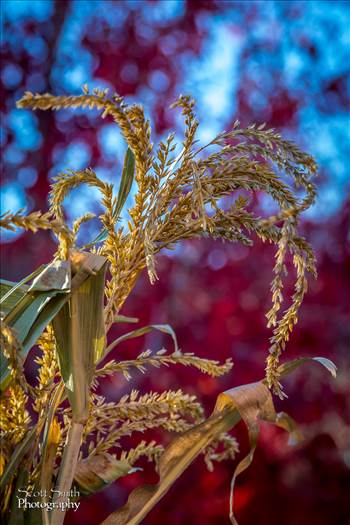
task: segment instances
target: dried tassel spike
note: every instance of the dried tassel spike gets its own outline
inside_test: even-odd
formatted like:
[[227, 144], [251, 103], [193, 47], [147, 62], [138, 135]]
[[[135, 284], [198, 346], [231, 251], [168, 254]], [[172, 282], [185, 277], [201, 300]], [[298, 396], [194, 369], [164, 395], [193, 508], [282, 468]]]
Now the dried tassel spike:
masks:
[[147, 231], [146, 230], [144, 237], [144, 246], [146, 261], [146, 263], [149, 279], [152, 285], [159, 279], [156, 270], [155, 266], [154, 247], [149, 235]]

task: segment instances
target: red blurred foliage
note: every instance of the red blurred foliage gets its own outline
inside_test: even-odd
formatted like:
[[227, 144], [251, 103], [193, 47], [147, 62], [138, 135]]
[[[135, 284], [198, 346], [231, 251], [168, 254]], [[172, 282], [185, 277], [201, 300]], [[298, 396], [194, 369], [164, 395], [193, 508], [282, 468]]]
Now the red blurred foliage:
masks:
[[[301, 318], [286, 351], [285, 358], [322, 355], [333, 359], [339, 367], [339, 377], [335, 382], [318, 365], [307, 365], [286, 381], [287, 401], [276, 401], [277, 406], [291, 414], [300, 424], [305, 436], [305, 442], [295, 449], [287, 447], [287, 438], [283, 431], [264, 424], [253, 465], [238, 479], [235, 496], [235, 509], [240, 524], [295, 524], [346, 525], [349, 517], [348, 498], [350, 486], [350, 475], [344, 459], [349, 453], [350, 419], [348, 409], [350, 389], [347, 356], [350, 340], [348, 289], [350, 260], [346, 240], [349, 224], [349, 203], [338, 218], [327, 223], [327, 235], [333, 239], [333, 246], [316, 245], [321, 226], [305, 225], [308, 237], [314, 238], [318, 254], [319, 279], [311, 284], [301, 312]], [[269, 305], [268, 285], [273, 257], [273, 250], [259, 243], [248, 251], [226, 245], [198, 241], [186, 243], [180, 256], [173, 259], [162, 257], [158, 263], [160, 280], [152, 287], [144, 274], [125, 305], [124, 312], [140, 318], [142, 324], [167, 321], [175, 328], [181, 347], [204, 357], [213, 357], [223, 360], [232, 355], [235, 366], [229, 375], [219, 379], [208, 379], [186, 367], [151, 371], [145, 376], [137, 373], [133, 375], [133, 386], [142, 391], [181, 387], [184, 391], [199, 394], [209, 413], [219, 392], [231, 387], [262, 378], [268, 337], [263, 313]], [[213, 473], [208, 472], [200, 457], [188, 469], [159, 504], [144, 521], [145, 525], [201, 523], [207, 525], [228, 523], [229, 486], [234, 464], [229, 462], [217, 465]], [[89, 525], [95, 524], [124, 501], [129, 491], [142, 482], [155, 482], [155, 477], [148, 465], [144, 464], [145, 472], [133, 474], [83, 504], [77, 514], [70, 514], [68, 524], [80, 519]], [[135, 356], [141, 348], [150, 347], [156, 350], [171, 343], [160, 335], [148, 339], [142, 344], [138, 339], [125, 344], [115, 356], [121, 358]], [[104, 382], [102, 389], [103, 394], [116, 398], [131, 388], [120, 376]], [[224, 268], [214, 270], [209, 267], [210, 254], [219, 249], [228, 254]], [[241, 456], [247, 452], [247, 434], [242, 422], [235, 432], [241, 445]]]

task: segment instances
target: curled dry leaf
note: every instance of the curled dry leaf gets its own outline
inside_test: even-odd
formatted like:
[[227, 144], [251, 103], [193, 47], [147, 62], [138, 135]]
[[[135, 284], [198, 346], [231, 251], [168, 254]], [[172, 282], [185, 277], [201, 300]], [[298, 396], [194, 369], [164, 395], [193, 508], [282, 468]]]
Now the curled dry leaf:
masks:
[[82, 493], [86, 495], [91, 494], [102, 489], [107, 485], [113, 482], [119, 478], [135, 471], [127, 460], [118, 460], [112, 455], [108, 453], [102, 453], [100, 454], [91, 456], [78, 462], [74, 478]]
[[[291, 444], [301, 441], [301, 435], [292, 419], [286, 413], [276, 413], [270, 391], [263, 380], [258, 382], [233, 388], [219, 395], [213, 413], [208, 419], [174, 439], [166, 449], [160, 459], [159, 466], [159, 483], [136, 488], [130, 494], [126, 505], [110, 515], [101, 525], [138, 525], [159, 500], [164, 496], [174, 482], [205, 447], [209, 445], [220, 433], [226, 432], [234, 427], [240, 419], [244, 421], [248, 429], [250, 444], [250, 450], [247, 456], [238, 463], [234, 472], [231, 485], [230, 510], [230, 519], [233, 524], [238, 525], [233, 513], [233, 490], [235, 481], [238, 475], [246, 469], [252, 462], [259, 433], [259, 421], [267, 421], [285, 429], [289, 434]], [[318, 362], [330, 370], [336, 369], [332, 362], [323, 358], [303, 358], [281, 366], [285, 375], [292, 371], [305, 361], [312, 360]]]

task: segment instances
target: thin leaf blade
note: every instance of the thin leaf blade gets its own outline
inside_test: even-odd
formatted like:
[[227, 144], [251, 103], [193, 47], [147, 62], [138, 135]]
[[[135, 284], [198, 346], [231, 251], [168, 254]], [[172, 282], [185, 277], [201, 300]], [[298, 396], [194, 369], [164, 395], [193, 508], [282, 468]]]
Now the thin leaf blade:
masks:
[[287, 375], [293, 371], [298, 368], [303, 364], [307, 362], [311, 362], [313, 361], [319, 363], [331, 373], [332, 377], [336, 378], [337, 370], [336, 366], [330, 359], [323, 357], [304, 357], [302, 358], [298, 358], [294, 360], [283, 363], [279, 368], [280, 377]]
[[171, 336], [174, 344], [175, 352], [180, 352], [179, 348], [176, 335], [174, 329], [168, 324], [155, 324], [151, 325], [147, 325], [143, 327], [134, 330], [122, 335], [114, 341], [107, 347], [106, 352], [104, 357], [117, 346], [121, 343], [127, 340], [135, 338], [140, 337], [149, 333], [154, 330], [157, 330], [161, 332]]
[[[131, 189], [134, 178], [135, 166], [135, 158], [133, 152], [128, 148], [125, 155], [122, 173], [121, 178], [116, 205], [113, 211], [113, 218], [117, 221]], [[102, 242], [107, 238], [108, 234], [107, 230], [103, 229], [95, 239], [91, 242], [85, 245], [84, 248], [90, 247], [100, 242]]]
[[135, 165], [135, 158], [133, 152], [128, 147], [125, 156], [121, 180], [117, 200], [116, 207], [114, 211], [114, 216], [117, 220], [129, 194], [131, 189], [134, 177]]

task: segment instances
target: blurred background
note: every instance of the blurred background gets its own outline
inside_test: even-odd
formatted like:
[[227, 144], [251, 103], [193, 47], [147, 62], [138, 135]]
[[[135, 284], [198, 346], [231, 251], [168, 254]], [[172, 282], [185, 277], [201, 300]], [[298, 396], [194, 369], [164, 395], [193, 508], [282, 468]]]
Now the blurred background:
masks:
[[[349, 208], [350, 10], [348, 1], [305, 1], [127, 0], [123, 1], [3, 0], [1, 4], [2, 23], [1, 116], [2, 171], [1, 212], [23, 208], [46, 210], [50, 180], [63, 169], [91, 167], [105, 180], [118, 183], [125, 147], [117, 127], [94, 111], [31, 112], [16, 109], [15, 103], [26, 91], [77, 94], [84, 83], [118, 92], [130, 102], [142, 102], [153, 123], [154, 142], [175, 128], [181, 141], [181, 120], [168, 106], [182, 92], [195, 96], [200, 123], [199, 140], [206, 141], [238, 119], [244, 124], [266, 122], [315, 156], [319, 166], [319, 201], [305, 214], [303, 230], [317, 252], [319, 277], [310, 283], [310, 290], [301, 309], [301, 318], [288, 347], [286, 357], [323, 355], [332, 359], [340, 369], [336, 382], [317, 365], [306, 366], [285, 382], [289, 398], [276, 404], [300, 422], [306, 441], [295, 449], [288, 448], [285, 433], [264, 424], [253, 466], [238, 479], [235, 500], [236, 512], [240, 525], [262, 524], [341, 525], [349, 524], [350, 466], [350, 303], [349, 299], [350, 263]], [[222, 360], [232, 356], [235, 365], [229, 376], [213, 380], [188, 369], [175, 368], [149, 372], [146, 377], [135, 373], [131, 385], [119, 377], [107, 380], [101, 389], [108, 398], [117, 399], [132, 387], [161, 391], [170, 387], [198, 395], [210, 412], [220, 391], [261, 378], [263, 374], [269, 335], [264, 315], [270, 305], [269, 290], [274, 251], [257, 241], [253, 249], [205, 240], [185, 242], [174, 251], [158, 258], [159, 281], [152, 287], [144, 274], [123, 309], [124, 314], [139, 317], [142, 324], [169, 323], [175, 328], [182, 350]], [[218, 465], [211, 474], [199, 457], [145, 520], [145, 525], [178, 524], [222, 525], [228, 522], [229, 485], [234, 466], [233, 461]], [[2, 235], [2, 277], [16, 281], [50, 258], [56, 245], [44, 231], [33, 236], [18, 232]], [[126, 500], [128, 492], [139, 483], [157, 480], [149, 465], [82, 503], [78, 513], [68, 515], [67, 522], [95, 525]], [[88, 210], [100, 210], [95, 193], [83, 186], [66, 199], [66, 212], [70, 220]], [[121, 347], [119, 357], [130, 358], [146, 348], [170, 347], [169, 341], [153, 334]], [[240, 424], [234, 434], [240, 439], [242, 455], [248, 450], [246, 431]], [[260, 198], [257, 205], [266, 210], [268, 202]]]

